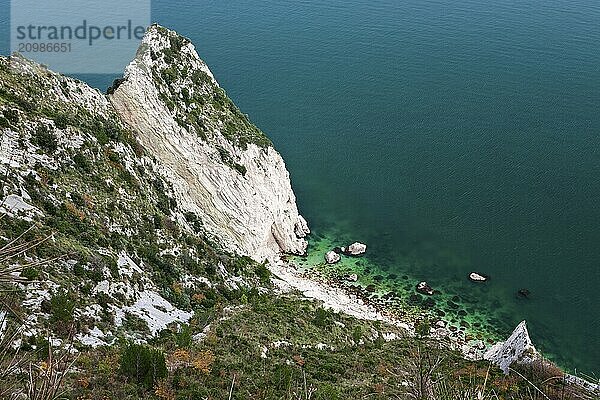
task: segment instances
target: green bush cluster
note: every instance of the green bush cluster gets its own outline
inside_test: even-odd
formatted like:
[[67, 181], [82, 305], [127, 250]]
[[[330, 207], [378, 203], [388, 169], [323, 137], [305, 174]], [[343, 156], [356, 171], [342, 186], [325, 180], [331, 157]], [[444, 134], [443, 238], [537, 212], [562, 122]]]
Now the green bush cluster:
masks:
[[137, 344], [127, 344], [122, 352], [120, 360], [120, 371], [123, 375], [132, 379], [136, 382], [145, 386], [151, 389], [159, 379], [166, 377], [168, 373], [163, 352], [157, 349], [150, 348], [149, 346]]
[[58, 149], [58, 144], [57, 139], [53, 132], [52, 133], [46, 125], [40, 124], [32, 134], [32, 143], [48, 153], [53, 153]]

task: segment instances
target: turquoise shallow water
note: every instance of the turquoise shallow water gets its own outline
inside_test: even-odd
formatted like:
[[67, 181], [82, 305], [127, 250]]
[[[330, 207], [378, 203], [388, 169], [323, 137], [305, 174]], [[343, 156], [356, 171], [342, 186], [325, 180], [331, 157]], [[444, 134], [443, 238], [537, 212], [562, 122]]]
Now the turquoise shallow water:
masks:
[[[459, 304], [476, 320], [494, 322], [498, 334], [506, 335], [522, 319], [527, 319], [536, 345], [566, 367], [600, 374], [600, 206], [600, 4], [595, 0], [457, 0], [429, 0], [263, 1], [191, 2], [178, 0], [153, 2], [153, 19], [190, 37], [229, 95], [273, 140], [287, 162], [301, 209], [318, 235], [312, 244], [321, 251], [323, 243], [359, 240], [369, 243], [369, 255], [360, 262], [380, 271], [386, 285], [389, 274], [408, 277], [409, 284], [424, 278], [447, 296], [464, 295]], [[485, 287], [474, 286], [464, 278], [473, 269], [493, 276]], [[113, 77], [84, 76], [92, 84], [105, 88]], [[524, 286], [532, 292], [530, 301], [517, 300], [514, 293]]]

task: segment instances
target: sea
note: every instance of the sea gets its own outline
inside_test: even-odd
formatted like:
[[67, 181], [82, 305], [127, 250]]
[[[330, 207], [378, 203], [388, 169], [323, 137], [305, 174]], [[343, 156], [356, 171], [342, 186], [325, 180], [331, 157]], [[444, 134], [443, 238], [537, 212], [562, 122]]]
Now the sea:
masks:
[[[341, 272], [356, 271], [364, 284], [373, 283], [408, 300], [417, 282], [425, 280], [437, 291], [434, 308], [458, 326], [500, 338], [508, 336], [520, 320], [526, 320], [536, 348], [568, 370], [600, 376], [600, 2], [596, 0], [300, 0], [242, 0], [214, 1], [154, 0], [151, 19], [190, 38], [230, 97], [271, 138], [287, 163], [300, 208], [313, 230], [306, 267], [321, 263], [325, 250], [359, 240], [369, 246], [364, 258], [347, 260], [336, 266]], [[116, 76], [83, 75], [77, 77], [104, 91]], [[7, 16], [0, 12], [0, 53], [7, 54]], [[472, 270], [490, 276], [489, 282], [475, 285], [466, 278]], [[528, 289], [529, 299], [517, 296], [519, 289]]]

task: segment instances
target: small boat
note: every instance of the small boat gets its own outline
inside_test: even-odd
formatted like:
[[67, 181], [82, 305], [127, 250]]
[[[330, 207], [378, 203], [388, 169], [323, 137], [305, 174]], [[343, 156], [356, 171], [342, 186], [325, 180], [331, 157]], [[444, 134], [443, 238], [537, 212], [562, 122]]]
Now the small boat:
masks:
[[470, 280], [474, 282], [486, 282], [488, 279], [489, 281], [489, 276], [475, 272], [471, 272], [468, 277], [469, 279]]
[[428, 295], [432, 295], [434, 294], [434, 290], [433, 289], [427, 282], [423, 281], [424, 282], [420, 282], [416, 287], [416, 291], [422, 294]]

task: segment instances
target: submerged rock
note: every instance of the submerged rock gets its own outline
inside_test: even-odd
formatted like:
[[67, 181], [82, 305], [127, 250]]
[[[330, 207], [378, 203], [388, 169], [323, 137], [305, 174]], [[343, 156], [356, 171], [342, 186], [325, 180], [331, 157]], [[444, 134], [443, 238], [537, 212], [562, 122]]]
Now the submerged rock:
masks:
[[341, 256], [337, 253], [334, 251], [330, 251], [325, 254], [325, 260], [327, 263], [328, 264], [333, 264], [337, 263], [341, 260]]
[[423, 306], [424, 307], [429, 309], [435, 307], [436, 303], [434, 299], [432, 298], [428, 298], [424, 300], [422, 304]]
[[421, 303], [423, 297], [418, 294], [412, 294], [409, 298], [409, 304], [413, 305], [417, 305]]
[[529, 336], [526, 325], [526, 321], [522, 321], [515, 329], [508, 339], [504, 342], [495, 343], [484, 355], [484, 359], [489, 361], [497, 366], [506, 374], [508, 374], [510, 366], [515, 363], [524, 364], [529, 364], [536, 360], [539, 356]]

